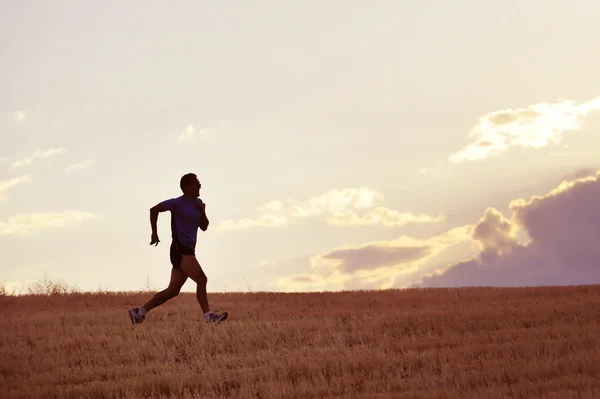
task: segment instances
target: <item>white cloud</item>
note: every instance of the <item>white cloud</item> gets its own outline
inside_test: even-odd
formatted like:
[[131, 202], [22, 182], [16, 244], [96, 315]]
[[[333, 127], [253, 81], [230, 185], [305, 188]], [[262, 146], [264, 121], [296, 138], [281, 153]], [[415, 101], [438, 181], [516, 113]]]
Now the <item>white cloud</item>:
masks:
[[230, 220], [232, 219], [224, 220], [220, 225], [221, 230], [243, 229], [254, 227], [267, 227], [278, 226], [287, 224], [288, 220], [286, 217], [280, 216], [270, 215], [260, 215], [259, 219], [244, 218], [236, 220]]
[[[259, 214], [257, 218], [244, 218], [236, 220], [231, 219], [223, 221], [220, 225], [221, 229], [225, 230], [255, 227], [269, 227], [286, 225], [293, 221], [319, 216], [326, 216], [326, 222], [333, 225], [367, 225], [398, 226], [410, 223], [423, 223], [434, 222], [444, 219], [440, 216], [416, 215], [406, 212], [402, 213], [379, 206], [375, 208], [376, 203], [383, 199], [383, 195], [367, 187], [357, 188], [335, 189], [317, 196], [300, 201], [290, 199], [283, 201], [276, 200], [265, 203], [258, 208]], [[359, 215], [356, 211], [362, 211], [372, 209], [364, 215]]]
[[199, 137], [206, 137], [207, 135], [206, 131], [203, 129], [199, 130], [201, 131], [196, 131], [195, 127], [191, 124], [185, 128], [185, 130], [179, 135], [179, 139], [184, 140], [188, 140], [198, 136]]
[[66, 171], [69, 172], [86, 169], [87, 168], [94, 163], [93, 162], [92, 160], [85, 160], [80, 162], [76, 163], [73, 164], [68, 167], [67, 167]]
[[35, 151], [32, 155], [25, 157], [20, 160], [16, 161], [12, 164], [12, 167], [20, 167], [32, 164], [36, 159], [45, 159], [52, 156], [62, 153], [66, 151], [64, 148], [51, 148], [51, 149], [44, 151], [39, 150]]
[[29, 176], [21, 176], [13, 178], [6, 180], [0, 180], [0, 201], [4, 199], [5, 197], [4, 193], [9, 190], [20, 185], [28, 183], [32, 181], [32, 178]]
[[26, 117], [26, 113], [23, 111], [15, 111], [13, 115], [14, 119], [16, 122], [20, 122], [24, 120]]
[[[287, 200], [287, 204], [289, 209], [295, 217], [302, 217], [315, 215], [319, 215], [326, 212], [333, 213], [343, 211], [347, 209], [363, 209], [372, 207], [378, 201], [383, 199], [383, 195], [364, 186], [363, 188], [335, 189], [304, 201]], [[279, 204], [281, 210], [284, 208], [284, 204]]]
[[479, 160], [499, 155], [510, 147], [539, 148], [560, 142], [565, 132], [580, 129], [580, 119], [591, 112], [600, 109], [600, 97], [589, 101], [577, 104], [570, 100], [553, 103], [543, 103], [531, 105], [525, 108], [511, 109], [496, 111], [483, 116], [479, 119], [479, 123], [473, 127], [469, 133], [470, 143], [461, 150], [451, 155], [448, 159], [454, 163]]
[[40, 230], [64, 227], [76, 223], [99, 217], [96, 215], [88, 212], [78, 211], [67, 211], [65, 212], [43, 212], [24, 214], [18, 214], [9, 218], [6, 222], [0, 221], [0, 236], [9, 235], [18, 235], [31, 234]]
[[370, 225], [393, 226], [400, 226], [413, 223], [434, 223], [442, 221], [446, 218], [444, 215], [433, 216], [425, 214], [416, 215], [410, 212], [400, 212], [396, 210], [391, 210], [384, 207], [377, 207], [362, 216], [353, 211], [340, 212], [330, 216], [327, 220], [329, 223], [337, 225]]

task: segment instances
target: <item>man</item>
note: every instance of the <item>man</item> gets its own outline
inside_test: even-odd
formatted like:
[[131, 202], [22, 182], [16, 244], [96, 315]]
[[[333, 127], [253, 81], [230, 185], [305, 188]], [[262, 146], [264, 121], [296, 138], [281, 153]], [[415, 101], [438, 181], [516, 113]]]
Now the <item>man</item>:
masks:
[[160, 241], [157, 232], [157, 225], [158, 213], [166, 211], [171, 211], [171, 221], [172, 241], [170, 249], [170, 258], [172, 265], [171, 278], [168, 288], [156, 294], [142, 307], [130, 309], [129, 315], [133, 324], [142, 323], [147, 313], [154, 308], [177, 296], [189, 276], [197, 284], [196, 297], [204, 313], [205, 321], [210, 322], [217, 322], [227, 320], [228, 312], [218, 313], [211, 312], [208, 302], [206, 289], [207, 283], [207, 278], [195, 256], [195, 249], [198, 226], [203, 231], [207, 230], [209, 223], [205, 210], [206, 206], [199, 197], [201, 185], [196, 175], [190, 172], [180, 178], [180, 187], [183, 193], [180, 197], [172, 198], [161, 202], [150, 209], [150, 219], [152, 232], [150, 245], [157, 246]]

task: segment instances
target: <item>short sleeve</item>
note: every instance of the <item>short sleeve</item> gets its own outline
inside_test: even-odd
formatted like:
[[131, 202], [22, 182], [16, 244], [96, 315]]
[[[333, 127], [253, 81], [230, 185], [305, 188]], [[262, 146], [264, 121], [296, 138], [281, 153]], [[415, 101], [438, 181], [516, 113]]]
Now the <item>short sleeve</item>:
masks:
[[174, 211], [172, 210], [176, 209], [178, 203], [178, 199], [176, 198], [170, 198], [172, 199], [168, 199], [161, 202], [161, 204], [165, 209], [169, 211]]

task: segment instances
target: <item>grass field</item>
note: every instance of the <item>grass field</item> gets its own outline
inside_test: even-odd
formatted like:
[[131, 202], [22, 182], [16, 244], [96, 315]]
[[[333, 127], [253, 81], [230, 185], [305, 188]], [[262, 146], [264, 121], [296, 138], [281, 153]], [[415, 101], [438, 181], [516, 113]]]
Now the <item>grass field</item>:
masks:
[[204, 323], [193, 294], [185, 293], [149, 313], [143, 325], [132, 327], [126, 309], [142, 304], [151, 294], [81, 294], [46, 296], [0, 296], [0, 376], [1, 396], [12, 398], [193, 398], [208, 397], [233, 398], [521, 398], [600, 398], [600, 286], [507, 289], [476, 288], [373, 291], [333, 293], [250, 293], [208, 294], [214, 310], [228, 310], [231, 318], [218, 326]]

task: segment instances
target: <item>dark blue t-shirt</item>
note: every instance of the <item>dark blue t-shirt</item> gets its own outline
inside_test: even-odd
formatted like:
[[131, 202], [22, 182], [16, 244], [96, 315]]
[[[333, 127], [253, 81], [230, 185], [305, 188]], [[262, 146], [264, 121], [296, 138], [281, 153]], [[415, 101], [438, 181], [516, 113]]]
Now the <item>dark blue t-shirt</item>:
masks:
[[182, 196], [166, 200], [160, 203], [171, 213], [172, 221], [171, 220], [172, 238], [179, 241], [183, 245], [188, 248], [195, 249], [197, 237], [197, 230], [202, 219], [202, 212], [199, 206], [201, 199], [191, 199], [182, 195]]

